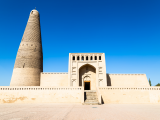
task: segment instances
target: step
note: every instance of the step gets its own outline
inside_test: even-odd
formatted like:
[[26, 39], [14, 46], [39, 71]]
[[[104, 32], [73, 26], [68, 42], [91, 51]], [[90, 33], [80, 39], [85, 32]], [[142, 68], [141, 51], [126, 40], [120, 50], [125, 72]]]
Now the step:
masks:
[[82, 104], [84, 105], [101, 105], [97, 102], [86, 102], [84, 103]]
[[87, 102], [98, 102], [98, 100], [85, 100], [85, 104]]
[[87, 90], [83, 91], [85, 92], [85, 100], [83, 104], [84, 105], [99, 105], [97, 95], [95, 90]]
[[97, 98], [97, 96], [95, 95], [86, 95], [86, 98]]
[[90, 92], [86, 92], [86, 95], [96, 96], [98, 94]]
[[90, 96], [86, 96], [86, 99], [98, 99], [96, 95], [96, 97]]
[[96, 90], [84, 90], [84, 92], [96, 92]]

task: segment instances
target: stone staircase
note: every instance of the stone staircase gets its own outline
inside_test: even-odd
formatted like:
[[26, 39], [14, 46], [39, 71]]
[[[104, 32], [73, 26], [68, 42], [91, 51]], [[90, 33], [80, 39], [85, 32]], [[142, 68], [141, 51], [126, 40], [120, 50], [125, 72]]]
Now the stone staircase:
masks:
[[95, 90], [84, 90], [84, 100], [85, 100], [83, 104], [84, 105], [100, 105], [98, 102], [97, 94]]

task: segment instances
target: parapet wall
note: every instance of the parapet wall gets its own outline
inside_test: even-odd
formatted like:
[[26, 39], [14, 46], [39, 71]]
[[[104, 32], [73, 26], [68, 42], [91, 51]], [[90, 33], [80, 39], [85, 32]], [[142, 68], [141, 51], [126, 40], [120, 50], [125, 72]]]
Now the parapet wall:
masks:
[[105, 104], [110, 103], [156, 103], [160, 104], [160, 87], [99, 87], [100, 92], [102, 96], [103, 101]]
[[[24, 87], [20, 86], [22, 87], [0, 87], [0, 103], [48, 103], [83, 103], [84, 101], [84, 87], [43, 87], [29, 86]], [[111, 103], [134, 103], [138, 104], [149, 103], [160, 104], [160, 87], [99, 87], [99, 91], [102, 97], [102, 103], [106, 104]]]
[[107, 86], [118, 87], [150, 87], [148, 80], [146, 76], [146, 74], [107, 74]]
[[40, 87], [32, 86], [34, 87], [27, 86], [29, 87], [0, 87], [0, 103], [45, 103], [43, 102], [48, 103], [82, 103], [84, 99], [84, 88], [82, 87]]
[[47, 86], [60, 87], [64, 87], [68, 86], [68, 73], [47, 73], [43, 72], [41, 73], [40, 82], [40, 86]]

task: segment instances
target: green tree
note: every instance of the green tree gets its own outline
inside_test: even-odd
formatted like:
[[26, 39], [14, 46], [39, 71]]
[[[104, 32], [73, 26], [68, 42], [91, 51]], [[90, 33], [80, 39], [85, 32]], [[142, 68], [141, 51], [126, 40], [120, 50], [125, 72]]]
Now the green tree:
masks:
[[156, 86], [160, 86], [160, 83], [156, 84], [158, 85], [154, 85]]
[[149, 77], [149, 82], [150, 86], [152, 86], [150, 78]]

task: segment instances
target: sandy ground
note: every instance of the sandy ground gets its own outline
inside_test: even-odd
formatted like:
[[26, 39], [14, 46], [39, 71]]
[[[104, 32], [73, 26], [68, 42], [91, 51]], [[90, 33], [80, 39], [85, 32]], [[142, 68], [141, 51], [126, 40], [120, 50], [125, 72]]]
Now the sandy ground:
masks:
[[0, 120], [160, 120], [160, 104], [113, 104], [95, 105], [91, 105], [71, 104], [63, 104], [47, 103], [43, 103], [41, 104], [0, 104]]

